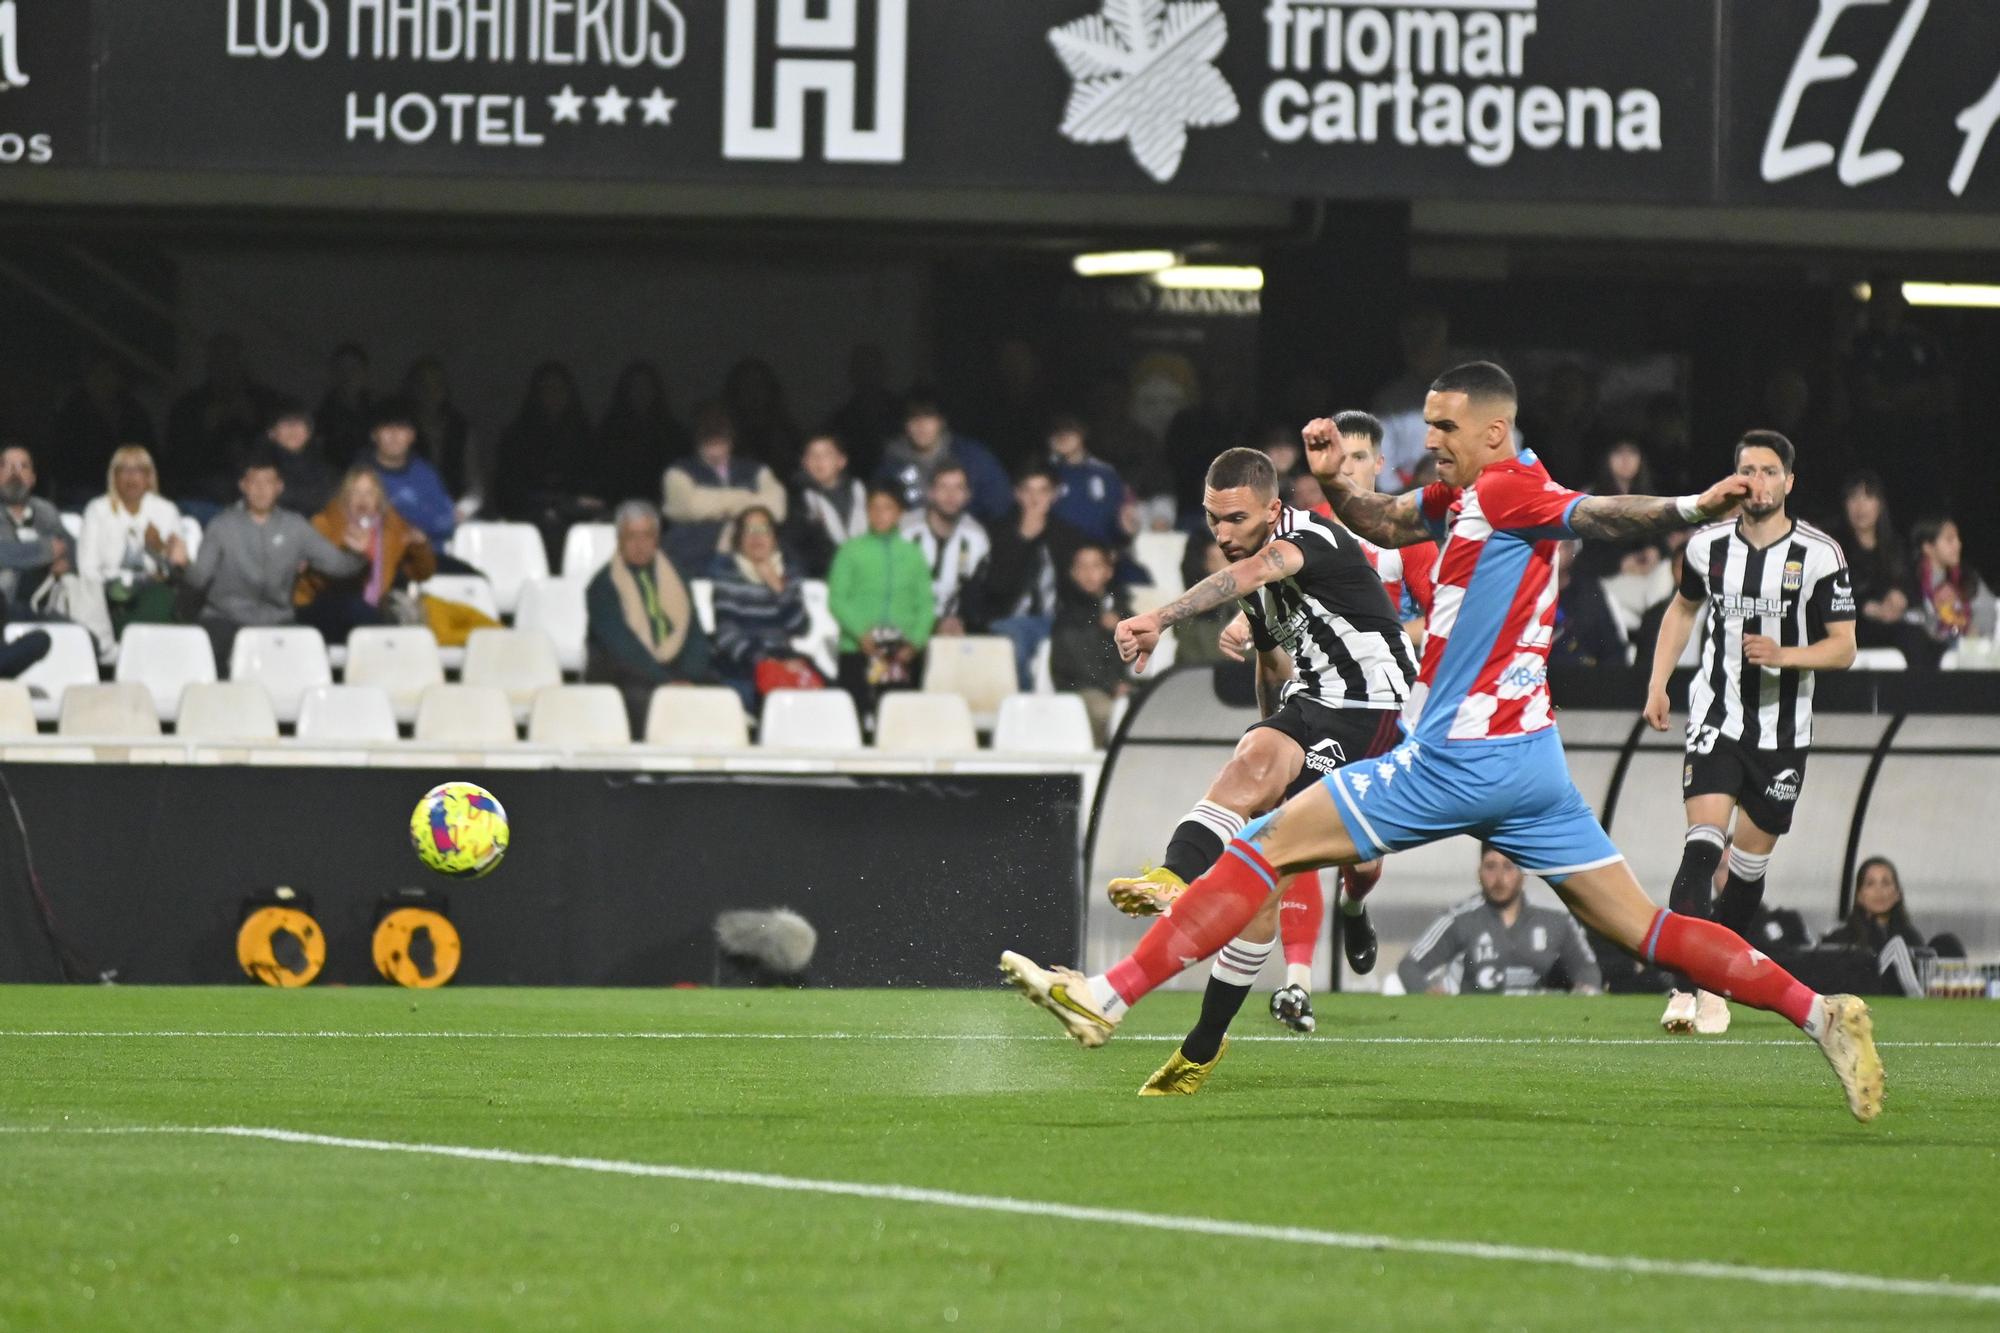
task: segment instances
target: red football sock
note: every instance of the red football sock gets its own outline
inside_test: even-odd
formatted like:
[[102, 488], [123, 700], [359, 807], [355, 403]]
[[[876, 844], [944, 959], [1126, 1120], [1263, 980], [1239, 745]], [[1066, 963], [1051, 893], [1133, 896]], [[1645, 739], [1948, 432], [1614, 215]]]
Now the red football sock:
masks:
[[1751, 1006], [1780, 1014], [1802, 1028], [1806, 1027], [1819, 996], [1770, 959], [1748, 945], [1730, 929], [1706, 920], [1663, 910], [1655, 918], [1649, 931], [1645, 957], [1664, 969], [1685, 974], [1698, 987]]
[[1286, 882], [1284, 896], [1280, 905], [1279, 922], [1285, 960], [1289, 964], [1311, 967], [1324, 926], [1325, 900], [1317, 871], [1296, 874]]
[[1350, 901], [1361, 902], [1381, 879], [1384, 864], [1379, 860], [1368, 864], [1365, 869], [1359, 866], [1344, 866], [1341, 870], [1341, 886], [1343, 895]]
[[1216, 864], [1190, 886], [1146, 933], [1131, 954], [1110, 969], [1105, 978], [1120, 998], [1131, 1004], [1193, 964], [1217, 952], [1248, 924], [1271, 895], [1276, 877], [1270, 865], [1256, 849], [1239, 839], [1230, 843]]

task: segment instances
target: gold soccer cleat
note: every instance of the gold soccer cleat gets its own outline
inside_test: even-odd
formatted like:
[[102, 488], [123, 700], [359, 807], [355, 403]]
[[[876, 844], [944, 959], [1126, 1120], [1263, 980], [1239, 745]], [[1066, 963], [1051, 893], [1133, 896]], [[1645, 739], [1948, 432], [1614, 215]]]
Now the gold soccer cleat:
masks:
[[1189, 887], [1178, 875], [1164, 867], [1150, 868], [1139, 877], [1112, 879], [1107, 888], [1107, 895], [1114, 907], [1128, 916], [1148, 917], [1161, 915]]
[[1101, 1047], [1116, 1030], [1118, 1021], [1103, 1014], [1091, 996], [1085, 976], [1074, 969], [1063, 967], [1044, 969], [1023, 955], [1008, 950], [1001, 955], [1000, 969], [1010, 982], [1033, 1003], [1053, 1015], [1079, 1044], [1087, 1048]]
[[1178, 1048], [1164, 1065], [1148, 1078], [1139, 1091], [1141, 1097], [1191, 1095], [1198, 1091], [1226, 1053], [1229, 1040], [1225, 1037], [1215, 1056], [1209, 1062], [1198, 1064], [1187, 1060]]
[[1850, 1111], [1857, 1120], [1866, 1123], [1880, 1115], [1885, 1095], [1885, 1075], [1873, 1038], [1871, 1014], [1863, 1001], [1857, 996], [1843, 994], [1822, 996], [1822, 1031], [1816, 1040], [1842, 1083]]

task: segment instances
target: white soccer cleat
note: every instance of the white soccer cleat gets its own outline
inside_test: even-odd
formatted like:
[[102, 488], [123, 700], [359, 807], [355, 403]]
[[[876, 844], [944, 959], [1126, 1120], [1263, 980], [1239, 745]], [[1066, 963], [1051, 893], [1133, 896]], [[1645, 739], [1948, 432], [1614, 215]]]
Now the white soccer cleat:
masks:
[[1101, 1047], [1116, 1030], [1119, 1021], [1104, 1014], [1093, 999], [1085, 976], [1074, 969], [1063, 967], [1044, 969], [1023, 955], [1007, 950], [1001, 956], [1000, 969], [1010, 982], [1033, 1003], [1053, 1015], [1079, 1044], [1087, 1048]]
[[1842, 1084], [1851, 1113], [1860, 1122], [1869, 1122], [1880, 1114], [1885, 1096], [1885, 1075], [1873, 1038], [1872, 1018], [1866, 1004], [1854, 995], [1821, 996], [1821, 1031], [1816, 1040]]
[[1696, 995], [1675, 990], [1670, 995], [1667, 1007], [1660, 1020], [1662, 1028], [1669, 1033], [1686, 1034], [1694, 1031], [1698, 1005]]
[[1730, 1026], [1731, 1015], [1728, 1003], [1719, 995], [1699, 989], [1696, 994], [1696, 1003], [1693, 1030], [1700, 1035], [1719, 1035], [1726, 1032]]

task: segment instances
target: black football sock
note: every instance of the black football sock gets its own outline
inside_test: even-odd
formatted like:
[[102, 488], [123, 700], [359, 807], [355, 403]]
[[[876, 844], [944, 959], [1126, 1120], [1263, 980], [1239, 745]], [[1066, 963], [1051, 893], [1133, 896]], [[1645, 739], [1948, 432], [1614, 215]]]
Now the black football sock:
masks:
[[1248, 943], [1239, 937], [1223, 947], [1214, 960], [1197, 1022], [1181, 1045], [1181, 1055], [1195, 1064], [1207, 1064], [1216, 1057], [1229, 1027], [1250, 993], [1252, 986], [1276, 947], [1276, 940]]
[[1670, 891], [1668, 909], [1680, 914], [1706, 919], [1710, 917], [1714, 875], [1722, 859], [1725, 837], [1723, 830], [1715, 826], [1703, 824], [1690, 827], [1685, 836], [1682, 862]]
[[1751, 926], [1761, 906], [1771, 854], [1752, 855], [1732, 846], [1729, 855], [1729, 871], [1723, 890], [1715, 905], [1714, 920], [1747, 939]]
[[1228, 841], [1240, 834], [1246, 822], [1243, 817], [1211, 801], [1203, 800], [1194, 807], [1177, 827], [1161, 864], [1189, 885], [1206, 872], [1220, 857]]

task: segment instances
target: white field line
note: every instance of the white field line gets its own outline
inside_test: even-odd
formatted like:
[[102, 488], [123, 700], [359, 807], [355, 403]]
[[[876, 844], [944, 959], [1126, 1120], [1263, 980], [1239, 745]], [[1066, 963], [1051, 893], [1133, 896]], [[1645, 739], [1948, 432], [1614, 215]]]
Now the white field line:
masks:
[[1258, 1224], [1186, 1215], [1163, 1214], [903, 1186], [813, 1179], [749, 1172], [461, 1146], [367, 1139], [247, 1126], [184, 1126], [81, 1128], [0, 1126], [0, 1133], [72, 1133], [96, 1135], [182, 1135], [261, 1140], [275, 1143], [390, 1153], [721, 1185], [780, 1192], [857, 1198], [1120, 1227], [1338, 1249], [1401, 1253], [1516, 1264], [1525, 1263], [1639, 1275], [1745, 1282], [1765, 1285], [2000, 1303], [2000, 1285], [1899, 1278], [1818, 1269], [1765, 1267], [1706, 1261], [1667, 1260], [1540, 1247], [1404, 1237]]

